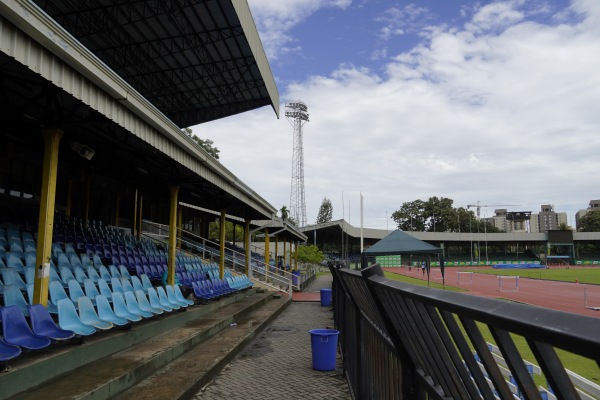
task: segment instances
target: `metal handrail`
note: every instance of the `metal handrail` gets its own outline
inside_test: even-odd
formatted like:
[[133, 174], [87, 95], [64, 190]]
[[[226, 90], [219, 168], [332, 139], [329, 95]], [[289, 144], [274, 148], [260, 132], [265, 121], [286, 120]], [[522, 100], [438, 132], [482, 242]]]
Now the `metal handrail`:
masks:
[[[528, 399], [542, 399], [541, 392], [552, 390], [556, 398], [575, 399], [581, 396], [556, 354], [556, 350], [561, 349], [595, 361], [600, 365], [600, 319], [537, 307], [417, 286], [390, 280], [378, 275], [377, 266], [359, 272], [331, 267], [334, 278], [334, 322], [341, 333], [340, 339], [344, 361], [344, 369], [354, 398], [421, 398], [426, 395], [436, 399], [502, 398], [507, 399], [520, 395]], [[548, 383], [548, 387], [536, 386], [514, 342], [514, 335], [523, 337], [537, 361]], [[503, 358], [504, 365], [499, 365], [496, 356], [483, 338], [482, 327], [489, 329]], [[507, 383], [506, 367], [513, 380]]]

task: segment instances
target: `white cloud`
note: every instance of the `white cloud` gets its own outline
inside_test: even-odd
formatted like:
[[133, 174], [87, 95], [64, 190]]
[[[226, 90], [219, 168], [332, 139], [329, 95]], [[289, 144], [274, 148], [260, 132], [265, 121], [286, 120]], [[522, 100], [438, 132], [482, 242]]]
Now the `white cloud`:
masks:
[[[547, 25], [529, 20], [519, 1], [498, 2], [479, 8], [468, 23], [461, 27], [432, 27], [426, 39], [411, 51], [393, 57], [381, 75], [365, 67], [341, 63], [339, 68], [328, 76], [316, 76], [281, 89], [283, 99], [301, 99], [308, 105], [311, 118], [304, 131], [305, 180], [308, 223], [313, 223], [324, 195], [333, 201], [335, 219], [342, 217], [341, 194], [344, 190], [346, 219], [350, 207], [351, 223], [358, 225], [359, 191], [365, 196], [365, 227], [386, 228], [386, 221], [380, 219], [398, 209], [403, 202], [438, 196], [453, 198], [457, 207], [480, 201], [485, 204], [520, 204], [520, 209], [538, 212], [541, 204], [554, 204], [556, 210], [572, 213], [587, 206], [589, 200], [599, 198], [595, 178], [600, 168], [600, 113], [596, 110], [600, 100], [600, 2], [593, 0], [574, 0], [569, 13], [579, 15], [577, 20], [557, 14], [558, 23]], [[276, 121], [270, 109], [264, 109], [203, 125], [194, 130], [199, 136], [213, 139], [221, 152], [223, 164], [277, 208], [289, 203], [291, 176], [292, 128], [285, 118]]]
[[388, 40], [396, 36], [404, 35], [407, 32], [413, 32], [423, 27], [423, 23], [429, 19], [429, 10], [411, 3], [403, 8], [395, 7], [388, 8], [383, 14], [376, 19], [376, 21], [384, 24], [379, 33], [380, 38], [384, 40]]

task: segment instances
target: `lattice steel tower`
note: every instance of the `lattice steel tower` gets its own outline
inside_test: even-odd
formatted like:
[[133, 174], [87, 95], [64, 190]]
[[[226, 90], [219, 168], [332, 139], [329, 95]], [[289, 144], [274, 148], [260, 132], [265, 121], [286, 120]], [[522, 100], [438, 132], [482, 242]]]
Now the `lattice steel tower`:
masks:
[[301, 227], [306, 226], [306, 206], [305, 201], [304, 178], [303, 138], [303, 125], [309, 121], [309, 115], [307, 111], [307, 107], [302, 101], [286, 102], [285, 115], [293, 127], [293, 145], [292, 168], [292, 175], [290, 199], [290, 217]]

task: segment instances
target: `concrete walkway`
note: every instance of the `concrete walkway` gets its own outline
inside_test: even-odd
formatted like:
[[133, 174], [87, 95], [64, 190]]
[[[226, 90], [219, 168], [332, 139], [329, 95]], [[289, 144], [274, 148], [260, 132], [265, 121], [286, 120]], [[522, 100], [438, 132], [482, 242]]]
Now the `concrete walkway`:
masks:
[[[236, 399], [254, 400], [287, 399], [350, 399], [347, 383], [341, 374], [341, 361], [338, 354], [336, 370], [325, 372], [312, 370], [311, 329], [333, 328], [333, 314], [329, 307], [321, 307], [320, 302], [293, 302], [259, 337], [250, 343], [246, 349], [220, 373], [214, 381], [198, 392], [194, 398], [199, 400]], [[330, 274], [317, 278], [306, 290], [312, 292], [319, 292], [321, 288], [330, 288], [332, 280]]]

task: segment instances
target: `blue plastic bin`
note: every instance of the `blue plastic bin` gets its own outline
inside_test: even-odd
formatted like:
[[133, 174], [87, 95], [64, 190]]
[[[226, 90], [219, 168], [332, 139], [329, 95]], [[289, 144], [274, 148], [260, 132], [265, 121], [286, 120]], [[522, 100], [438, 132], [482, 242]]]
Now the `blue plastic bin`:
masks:
[[315, 329], [309, 331], [311, 335], [312, 361], [314, 370], [323, 371], [330, 371], [335, 369], [336, 361], [336, 353], [339, 331], [331, 329]]
[[332, 289], [321, 289], [320, 292], [320, 296], [321, 306], [331, 306]]

